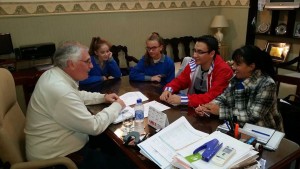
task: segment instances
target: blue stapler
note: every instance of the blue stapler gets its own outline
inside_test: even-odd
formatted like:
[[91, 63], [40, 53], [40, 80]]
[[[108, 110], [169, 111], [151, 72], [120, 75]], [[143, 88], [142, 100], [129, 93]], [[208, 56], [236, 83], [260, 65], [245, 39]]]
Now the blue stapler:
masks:
[[212, 157], [218, 152], [221, 147], [222, 147], [223, 143], [218, 143], [220, 142], [216, 139], [214, 139], [212, 140], [207, 142], [201, 146], [194, 150], [193, 154], [197, 154], [200, 151], [204, 149], [206, 149], [202, 154], [202, 160], [207, 161], [205, 162], [209, 162]]

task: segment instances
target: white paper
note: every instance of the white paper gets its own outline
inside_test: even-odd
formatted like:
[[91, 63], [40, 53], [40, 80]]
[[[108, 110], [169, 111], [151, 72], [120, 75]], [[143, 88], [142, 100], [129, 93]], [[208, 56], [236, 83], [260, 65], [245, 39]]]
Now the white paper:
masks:
[[137, 100], [137, 99], [141, 98], [142, 100], [142, 102], [148, 100], [148, 99], [145, 95], [138, 91], [134, 92], [128, 92], [120, 96], [120, 100], [121, 98], [124, 102], [126, 106], [128, 106], [136, 104]]
[[266, 145], [264, 145], [265, 148], [271, 150], [276, 150], [278, 148], [279, 144], [284, 136], [286, 134], [278, 131], [275, 131], [275, 132], [271, 138]]
[[152, 106], [149, 107], [148, 120], [148, 125], [149, 125], [155, 128], [156, 129], [160, 129], [164, 128], [169, 125], [169, 123], [167, 115], [161, 111], [158, 111], [157, 109]]
[[169, 109], [171, 108], [163, 104], [156, 101], [153, 101], [143, 104], [144, 106], [144, 117], [148, 117], [149, 110], [149, 106], [155, 107], [156, 110], [160, 111], [164, 111], [168, 109]]
[[112, 123], [115, 124], [119, 123], [125, 120], [122, 114], [122, 112], [125, 112], [126, 114], [130, 114], [130, 116], [125, 116], [128, 117], [134, 117], [135, 114], [134, 109], [128, 106], [126, 106], [119, 114], [119, 115], [115, 121]]
[[[243, 128], [245, 130], [250, 132], [256, 136], [258, 142], [262, 143], [263, 144], [267, 144], [267, 143], [272, 136], [275, 132], [275, 130], [273, 129], [268, 128], [264, 127], [251, 124], [247, 123], [246, 123]], [[258, 131], [258, 132], [256, 132], [254, 131]], [[261, 133], [257, 133], [259, 132], [260, 132]], [[260, 134], [263, 133], [265, 134]]]
[[181, 117], [167, 127], [163, 129], [158, 133], [154, 135], [148, 139], [137, 145], [141, 148], [142, 154], [147, 154], [147, 157], [157, 164], [161, 168], [167, 168], [171, 165], [172, 157], [176, 154], [176, 150], [184, 147], [190, 144], [207, 136], [208, 134], [197, 130], [192, 127], [185, 117]]

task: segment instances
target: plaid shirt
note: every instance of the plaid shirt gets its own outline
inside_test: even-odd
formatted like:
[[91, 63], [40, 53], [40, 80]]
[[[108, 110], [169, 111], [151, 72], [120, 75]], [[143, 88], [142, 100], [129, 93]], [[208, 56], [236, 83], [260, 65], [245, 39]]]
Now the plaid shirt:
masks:
[[219, 105], [219, 119], [228, 119], [233, 117], [231, 116], [236, 116], [237, 120], [242, 127], [246, 123], [250, 123], [261, 126], [272, 128], [283, 132], [283, 126], [281, 114], [280, 114], [277, 109], [276, 84], [272, 78], [268, 76], [262, 74], [260, 70], [256, 70], [250, 77], [241, 82], [241, 81], [235, 78], [231, 81], [228, 88], [224, 92], [224, 93], [217, 97], [213, 102]]

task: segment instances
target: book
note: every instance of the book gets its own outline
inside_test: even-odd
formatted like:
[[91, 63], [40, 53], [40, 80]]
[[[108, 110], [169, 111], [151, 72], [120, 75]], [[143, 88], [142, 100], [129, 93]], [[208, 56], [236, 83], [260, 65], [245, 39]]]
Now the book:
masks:
[[[257, 154], [258, 152], [254, 151], [252, 145], [246, 144], [236, 139], [218, 131], [213, 132], [212, 134], [208, 134], [198, 130], [194, 129], [185, 117], [181, 117], [159, 132], [143, 142], [137, 145], [140, 149], [141, 154], [150, 159], [162, 169], [171, 168], [174, 166], [181, 168], [192, 168], [205, 169], [209, 168], [216, 169], [226, 168], [235, 164], [240, 164], [244, 161]], [[224, 166], [218, 166], [210, 161], [208, 162], [198, 159], [194, 161], [188, 161], [186, 157], [193, 155], [193, 151], [198, 147], [213, 139], [216, 139], [225, 146], [229, 146], [235, 148], [237, 152], [228, 160]]]

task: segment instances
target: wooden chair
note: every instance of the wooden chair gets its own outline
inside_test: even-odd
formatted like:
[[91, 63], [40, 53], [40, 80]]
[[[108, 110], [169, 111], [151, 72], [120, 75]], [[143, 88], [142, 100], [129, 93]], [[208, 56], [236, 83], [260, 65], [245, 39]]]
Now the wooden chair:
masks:
[[1, 80], [0, 87], [0, 158], [3, 163], [8, 163], [11, 165], [11, 169], [33, 169], [44, 168], [53, 166], [58, 165], [65, 165], [69, 169], [77, 169], [77, 167], [73, 161], [66, 157], [61, 157], [45, 160], [33, 161], [27, 162], [25, 155], [25, 135], [24, 131], [25, 121], [25, 117], [17, 101], [16, 95], [15, 84], [11, 73], [6, 69], [0, 67], [0, 76]]
[[289, 95], [290, 94], [295, 94], [299, 96], [300, 96], [300, 78], [288, 76], [282, 75], [276, 75], [276, 80], [275, 78], [277, 85], [277, 94], [278, 98], [283, 98]]
[[[185, 37], [166, 39], [164, 39], [164, 47], [165, 45], [164, 54], [170, 55], [168, 56], [173, 57], [174, 62], [180, 62], [182, 61], [184, 57], [188, 56], [192, 56], [193, 55], [192, 50], [191, 44], [193, 45], [195, 42], [196, 40], [197, 39], [191, 36], [186, 36]], [[168, 53], [167, 48], [168, 46], [172, 48], [171, 49], [172, 54], [170, 53]], [[181, 54], [180, 48], [182, 44], [183, 51]]]
[[119, 66], [121, 70], [122, 76], [125, 76], [129, 74], [130, 70], [130, 69], [133, 65], [134, 64], [138, 63], [139, 60], [133, 56], [129, 56], [128, 54], [128, 50], [126, 46], [117, 45], [113, 45], [110, 50], [111, 50], [112, 54], [113, 57]]
[[[276, 73], [278, 73], [278, 70], [279, 68], [291, 70], [295, 71], [300, 72], [300, 56], [297, 57], [291, 60], [286, 62], [274, 63], [274, 68], [275, 66]], [[291, 65], [293, 65], [296, 64], [296, 66], [295, 67]]]
[[[300, 78], [282, 75], [276, 75], [277, 91], [278, 98], [282, 98], [286, 97], [290, 94], [295, 94], [299, 96], [300, 96]], [[299, 125], [298, 120], [293, 118], [298, 117], [300, 116], [296, 114], [292, 115], [291, 115], [282, 111], [281, 112], [284, 124], [285, 130], [289, 130], [287, 131], [286, 132], [286, 136], [287, 138], [292, 140], [292, 141], [297, 142], [296, 140], [291, 139], [292, 138], [298, 138], [298, 133], [294, 131], [296, 131]], [[295, 160], [295, 169], [299, 169], [300, 167], [299, 162], [300, 164], [300, 149], [292, 156], [295, 157], [291, 161]], [[289, 168], [289, 166], [282, 166], [279, 168]], [[300, 102], [300, 100], [296, 98], [295, 97], [295, 101]], [[292, 134], [296, 134], [296, 137], [294, 135]], [[290, 139], [289, 137], [290, 135], [291, 137]]]

